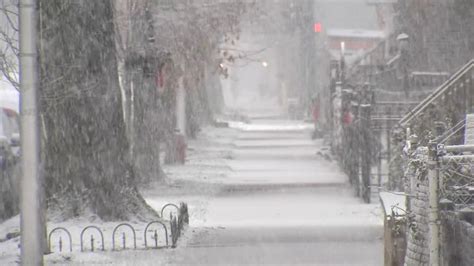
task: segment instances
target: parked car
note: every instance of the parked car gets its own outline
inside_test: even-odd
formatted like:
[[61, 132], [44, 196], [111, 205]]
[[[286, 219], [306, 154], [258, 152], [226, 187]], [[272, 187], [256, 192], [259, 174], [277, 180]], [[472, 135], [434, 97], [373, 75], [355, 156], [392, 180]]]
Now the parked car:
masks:
[[17, 113], [13, 110], [5, 108], [0, 108], [0, 165], [3, 170], [4, 162], [9, 156], [19, 157], [20, 136], [19, 129], [19, 117]]
[[20, 171], [19, 167], [20, 149], [19, 117], [18, 106], [18, 93], [17, 91], [0, 88], [0, 221], [18, 213], [18, 207], [19, 175]]
[[[10, 155], [19, 156], [20, 135], [19, 124], [19, 95], [17, 91], [11, 88], [3, 88], [3, 86], [0, 90], [0, 155], [3, 160], [8, 152]], [[1, 85], [5, 85], [2, 82]]]

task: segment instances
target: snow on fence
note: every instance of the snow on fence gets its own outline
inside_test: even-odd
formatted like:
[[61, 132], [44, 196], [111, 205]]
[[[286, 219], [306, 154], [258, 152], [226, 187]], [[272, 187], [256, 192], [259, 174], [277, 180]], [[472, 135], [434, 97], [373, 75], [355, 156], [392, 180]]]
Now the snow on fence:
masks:
[[[178, 239], [180, 236], [185, 225], [189, 223], [189, 217], [186, 203], [181, 203], [179, 207], [171, 203], [163, 206], [160, 214], [164, 214], [164, 210], [173, 206], [176, 210], [175, 216], [171, 211], [169, 220], [157, 220], [147, 223], [143, 231], [143, 246], [145, 249], [156, 248], [154, 249], [163, 248], [176, 247]], [[81, 230], [79, 235], [80, 245], [80, 252], [88, 251], [93, 252], [98, 250], [103, 251], [107, 251], [106, 240], [104, 233], [107, 229], [94, 225], [88, 225]], [[127, 243], [133, 243], [133, 249], [137, 249], [137, 231], [135, 227], [128, 223], [120, 223], [113, 228], [111, 236], [111, 247], [110, 251], [116, 251], [128, 249]], [[50, 252], [54, 252], [53, 247], [53, 241], [57, 241], [55, 246], [58, 252], [63, 252], [65, 243], [63, 237], [67, 238], [66, 242], [69, 252], [73, 252], [73, 236], [68, 228], [62, 227], [55, 227], [49, 232], [47, 241]], [[165, 242], [165, 246], [160, 246], [158, 241], [161, 237]], [[158, 229], [163, 228], [163, 235], [159, 236]], [[154, 242], [151, 246], [148, 238], [151, 238]], [[170, 236], [172, 241], [170, 246], [169, 240]]]
[[448, 200], [461, 208], [468, 206], [473, 206], [474, 202], [474, 170], [473, 166], [474, 156], [470, 154], [474, 149], [474, 145], [462, 145], [450, 146], [438, 145], [437, 152], [439, 164], [438, 175], [440, 187], [439, 190], [439, 198], [444, 201]]
[[445, 215], [446, 210], [458, 212], [473, 213], [474, 201], [474, 170], [473, 166], [474, 156], [474, 145], [449, 145], [439, 144], [434, 141], [430, 141], [428, 146], [418, 146], [413, 140], [410, 147], [406, 150], [408, 161], [405, 177], [409, 185], [406, 191], [408, 198], [408, 225], [409, 229], [407, 240], [407, 251], [405, 261], [408, 265], [418, 265], [422, 264], [439, 265], [439, 260], [447, 259], [442, 256], [448, 248], [439, 238], [447, 237], [445, 225], [441, 221], [446, 220]]

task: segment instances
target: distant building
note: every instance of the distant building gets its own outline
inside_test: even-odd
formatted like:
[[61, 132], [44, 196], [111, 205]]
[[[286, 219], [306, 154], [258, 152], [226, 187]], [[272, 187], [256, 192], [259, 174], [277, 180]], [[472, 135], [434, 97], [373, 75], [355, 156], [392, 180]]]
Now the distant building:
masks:
[[365, 52], [376, 46], [379, 42], [389, 35], [388, 28], [392, 26], [390, 10], [386, 8], [390, 1], [386, 0], [326, 0], [317, 0], [318, 13], [322, 23], [326, 29], [327, 46], [331, 55], [331, 59], [336, 60], [340, 58], [341, 52], [341, 42], [345, 43], [345, 52], [346, 62], [350, 63]]
[[385, 38], [385, 34], [383, 31], [375, 30], [353, 29], [329, 29], [327, 32], [328, 43], [328, 47], [330, 51], [331, 57], [334, 59], [338, 59], [341, 54], [341, 43], [344, 43], [345, 49], [344, 55], [346, 59], [349, 63], [356, 58], [377, 45], [381, 41]]
[[316, 0], [315, 8], [316, 8], [315, 12], [318, 16], [318, 18], [326, 29], [356, 29], [379, 30], [379, 27], [377, 13], [375, 6], [367, 4], [367, 0]]

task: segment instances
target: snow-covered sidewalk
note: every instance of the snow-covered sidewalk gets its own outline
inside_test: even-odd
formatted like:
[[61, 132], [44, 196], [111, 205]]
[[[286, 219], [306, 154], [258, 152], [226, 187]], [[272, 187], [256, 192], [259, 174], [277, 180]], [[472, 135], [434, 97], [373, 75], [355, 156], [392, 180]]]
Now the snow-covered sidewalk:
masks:
[[[48, 223], [48, 231], [57, 226], [66, 227], [73, 236], [73, 253], [67, 252], [68, 246], [63, 235], [63, 252], [45, 256], [46, 264], [85, 265], [109, 264], [116, 265], [188, 265], [193, 260], [199, 265], [207, 265], [203, 262], [221, 262], [225, 253], [239, 262], [241, 258], [227, 252], [227, 247], [256, 256], [252, 261], [271, 262], [276, 258], [274, 252], [282, 248], [303, 254], [299, 262], [315, 261], [315, 252], [306, 252], [307, 248], [327, 249], [319, 243], [323, 240], [333, 246], [332, 251], [338, 250], [350, 257], [369, 263], [360, 265], [377, 265], [381, 251], [382, 214], [379, 204], [364, 204], [352, 195], [345, 176], [335, 162], [328, 161], [316, 154], [323, 146], [320, 140], [309, 140], [310, 125], [298, 123], [284, 125], [279, 122], [266, 121], [262, 124], [242, 126], [238, 123], [230, 123], [230, 128], [205, 127], [195, 140], [190, 140], [186, 165], [163, 165], [168, 178], [163, 182], [152, 183], [141, 191], [149, 205], [159, 212], [166, 203], [187, 202], [190, 218], [190, 225], [181, 238], [176, 249], [161, 249], [145, 250], [143, 236], [146, 223], [138, 221], [130, 222], [136, 230], [138, 250], [112, 251], [112, 231], [120, 222], [107, 223], [92, 219], [78, 219], [60, 223]], [[97, 252], [80, 252], [80, 230], [91, 224], [96, 225], [103, 230], [106, 250]], [[19, 259], [19, 237], [0, 243], [0, 265], [14, 265]], [[0, 239], [8, 232], [18, 232], [18, 216], [0, 225]], [[58, 234], [52, 243], [53, 250], [58, 250]], [[127, 233], [127, 247], [132, 247], [133, 243]], [[332, 261], [326, 255], [321, 254], [321, 261]], [[122, 230], [116, 236], [122, 246]], [[90, 236], [88, 232], [85, 243], [90, 248]], [[266, 255], [261, 258], [257, 250], [264, 251]], [[159, 238], [159, 244], [164, 245], [164, 237]], [[281, 241], [285, 241], [276, 246], [271, 243]], [[366, 260], [372, 253], [378, 256]], [[150, 234], [149, 243], [155, 244]], [[360, 252], [353, 252], [360, 245]], [[305, 248], [300, 243], [309, 243]], [[344, 249], [337, 249], [343, 243]]]
[[[229, 123], [231, 128], [227, 129], [225, 145], [213, 146], [214, 141], [221, 142], [218, 130], [205, 130], [216, 134], [207, 139], [206, 145], [196, 149], [200, 154], [203, 162], [208, 162], [207, 158], [211, 158], [210, 164], [224, 171], [213, 172], [211, 167], [197, 175], [189, 175], [184, 183], [191, 183], [194, 187], [190, 193], [194, 198], [189, 200], [191, 217], [199, 213], [199, 219], [191, 219], [190, 224], [192, 234], [187, 245], [183, 245], [176, 249], [177, 254], [172, 261], [172, 265], [247, 265], [281, 263], [288, 265], [335, 265], [381, 265], [383, 253], [382, 245], [383, 217], [379, 204], [365, 204], [354, 196], [346, 175], [339, 169], [337, 163], [317, 154], [324, 146], [321, 140], [310, 140], [311, 125], [293, 121], [259, 120], [249, 124]], [[218, 156], [217, 161], [212, 158], [212, 150], [222, 152], [226, 157]], [[193, 164], [192, 155], [189, 164]]]

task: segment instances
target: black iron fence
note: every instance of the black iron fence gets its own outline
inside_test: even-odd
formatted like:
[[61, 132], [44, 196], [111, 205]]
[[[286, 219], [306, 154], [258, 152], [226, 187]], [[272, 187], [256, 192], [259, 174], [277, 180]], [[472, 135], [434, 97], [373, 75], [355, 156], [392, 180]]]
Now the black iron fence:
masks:
[[[165, 209], [171, 208], [175, 208], [175, 212], [169, 212], [169, 221], [164, 217], [160, 220], [151, 221], [145, 225], [143, 232], [143, 249], [173, 248], [176, 247], [178, 240], [181, 235], [185, 225], [189, 223], [189, 217], [187, 205], [182, 203], [178, 206], [174, 204], [167, 204], [162, 208], [161, 213], [163, 216]], [[90, 252], [111, 250], [109, 251], [114, 251], [130, 249], [137, 249], [137, 229], [131, 223], [120, 223], [113, 228], [111, 236], [111, 246], [106, 246], [106, 237], [102, 228], [98, 225], [88, 225], [82, 229], [79, 236], [80, 250], [82, 252], [90, 251]], [[68, 228], [62, 227], [56, 227], [49, 232], [47, 240], [50, 252], [62, 252], [66, 251], [73, 252], [73, 236]], [[163, 239], [165, 244], [160, 246], [158, 239]], [[171, 237], [171, 244], [169, 240]]]

